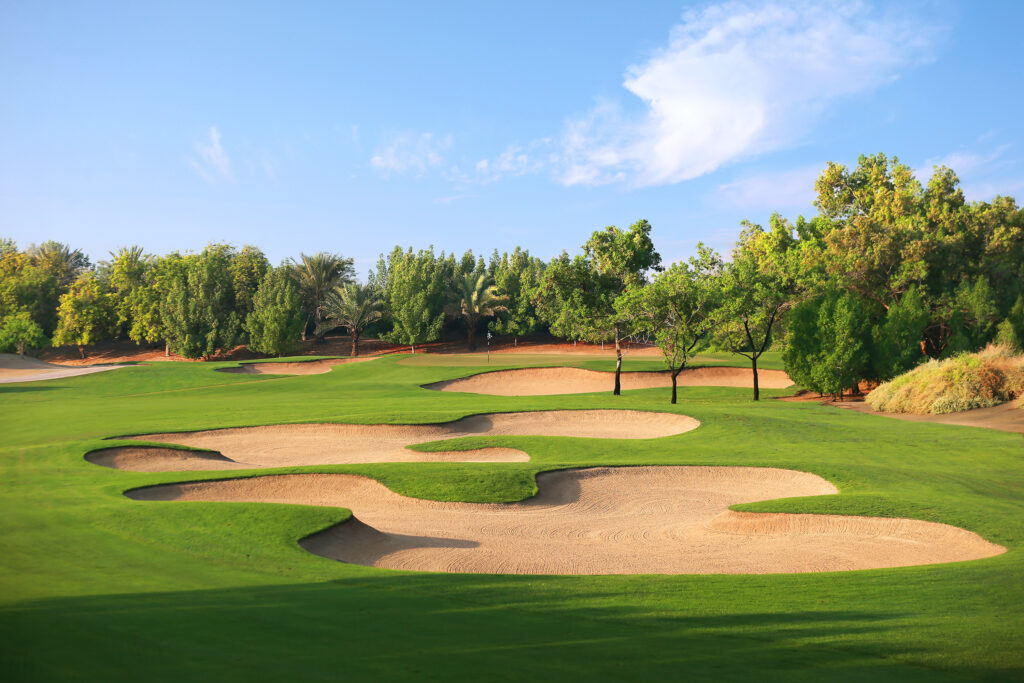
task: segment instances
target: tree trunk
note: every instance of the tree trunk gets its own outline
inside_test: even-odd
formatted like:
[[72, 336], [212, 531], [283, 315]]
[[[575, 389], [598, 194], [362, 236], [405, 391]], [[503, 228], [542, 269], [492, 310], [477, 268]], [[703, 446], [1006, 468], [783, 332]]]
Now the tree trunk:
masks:
[[672, 385], [671, 404], [677, 404], [677, 378], [679, 373], [682, 369], [682, 366], [677, 370], [671, 370]]
[[169, 342], [165, 342], [165, 357], [169, 357], [170, 355], [169, 346]]
[[86, 358], [86, 354], [84, 346], [80, 345], [78, 347], [79, 354], [81, 359], [85, 359]]
[[753, 384], [754, 400], [757, 401], [759, 400], [759, 381], [757, 365], [757, 357], [752, 357]]
[[618, 329], [616, 326], [615, 331], [615, 337], [616, 363], [615, 378], [613, 394], [617, 396], [621, 394], [621, 377], [622, 353]]
[[414, 344], [410, 344], [411, 349], [411, 353], [414, 354], [415, 354], [415, 348]]
[[514, 347], [517, 347], [517, 337], [514, 337]]
[[474, 337], [475, 329], [475, 321], [471, 321], [467, 320], [468, 338], [468, 350], [472, 352], [475, 348], [475, 341]]
[[307, 339], [307, 331], [310, 322], [311, 314], [308, 314], [304, 322], [301, 334], [301, 341], [305, 342]]
[[359, 333], [358, 332], [351, 334], [351, 350], [350, 355], [355, 358], [358, 354], [358, 349]]

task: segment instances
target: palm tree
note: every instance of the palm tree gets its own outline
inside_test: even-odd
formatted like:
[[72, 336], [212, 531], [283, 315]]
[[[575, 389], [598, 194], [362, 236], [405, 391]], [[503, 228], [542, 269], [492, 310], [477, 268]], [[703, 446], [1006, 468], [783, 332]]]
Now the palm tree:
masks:
[[306, 340], [306, 331], [311, 320], [313, 321], [317, 342], [321, 342], [326, 331], [322, 326], [323, 316], [322, 308], [325, 298], [330, 291], [341, 285], [351, 282], [354, 274], [352, 259], [325, 252], [321, 252], [311, 256], [302, 253], [299, 262], [291, 261], [291, 272], [298, 286], [307, 310], [307, 317], [302, 332], [302, 339]]
[[478, 320], [485, 316], [494, 316], [499, 312], [508, 310], [505, 304], [507, 296], [497, 294], [495, 285], [489, 283], [485, 273], [467, 273], [460, 279], [456, 279], [453, 290], [449, 293], [449, 304], [447, 308], [449, 312], [464, 317], [468, 330], [468, 347], [471, 352], [475, 346], [475, 328]]
[[365, 328], [382, 317], [384, 302], [378, 290], [370, 285], [360, 285], [356, 283], [351, 283], [337, 287], [328, 293], [321, 308], [325, 319], [318, 325], [317, 332], [319, 338], [330, 329], [342, 326], [346, 327], [352, 341], [351, 356], [357, 356], [360, 335]]
[[62, 287], [67, 288], [83, 272], [91, 267], [89, 259], [80, 249], [72, 249], [66, 244], [51, 240], [37, 245], [31, 245], [27, 252], [34, 263], [55, 276]]

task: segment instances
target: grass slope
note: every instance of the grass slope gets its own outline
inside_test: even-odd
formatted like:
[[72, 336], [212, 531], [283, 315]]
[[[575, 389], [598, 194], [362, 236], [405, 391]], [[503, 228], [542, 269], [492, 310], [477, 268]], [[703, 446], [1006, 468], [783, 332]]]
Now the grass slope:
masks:
[[[656, 676], [732, 680], [1013, 680], [1023, 675], [1024, 553], [1024, 444], [1019, 436], [969, 428], [903, 422], [808, 404], [749, 400], [749, 389], [680, 388], [680, 403], [673, 407], [663, 389], [556, 397], [492, 397], [426, 391], [418, 385], [468, 374], [468, 369], [406, 365], [400, 355], [309, 376], [285, 377], [215, 373], [216, 363], [156, 363], [75, 378], [0, 387], [0, 667], [9, 680], [50, 679], [216, 678], [223, 680], [338, 678], [585, 678], [649, 679]], [[964, 526], [1010, 549], [1002, 556], [975, 562], [873, 571], [799, 575], [542, 577], [407, 573], [340, 564], [304, 552], [296, 539], [347, 518], [345, 510], [296, 506], [214, 503], [139, 503], [120, 495], [128, 488], [165, 482], [240, 476], [239, 471], [204, 474], [122, 472], [90, 465], [81, 456], [117, 435], [289, 422], [431, 422], [491, 411], [612, 407], [676, 411], [701, 419], [702, 428], [676, 437], [639, 441], [528, 437], [465, 438], [460, 446], [509, 445], [530, 452], [531, 463], [404, 463], [261, 470], [259, 474], [287, 471], [353, 472], [373, 476], [400, 493], [443, 500], [511, 501], [533, 494], [536, 471], [589, 465], [698, 464], [777, 466], [815, 472], [839, 486], [841, 495], [763, 502], [742, 507], [749, 510], [907, 516]], [[612, 361], [587, 360], [581, 366], [611, 370]]]

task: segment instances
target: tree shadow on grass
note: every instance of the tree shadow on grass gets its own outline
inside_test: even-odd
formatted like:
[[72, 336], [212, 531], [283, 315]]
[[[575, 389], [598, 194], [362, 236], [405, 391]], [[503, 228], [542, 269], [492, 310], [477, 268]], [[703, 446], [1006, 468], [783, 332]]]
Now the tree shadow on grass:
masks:
[[[533, 577], [500, 577], [476, 575], [406, 574], [398, 572], [311, 584], [51, 599], [0, 608], [0, 660], [12, 679], [138, 679], [299, 680], [337, 678], [531, 679], [722, 680], [960, 680], [956, 674], [914, 665], [914, 646], [893, 615], [851, 610], [772, 613], [735, 611], [702, 616], [671, 616], [620, 599], [609, 605], [607, 592], [563, 591], [575, 579], [557, 576], [542, 599], [530, 590]], [[972, 676], [1008, 676], [1010, 672], [973, 669]]]

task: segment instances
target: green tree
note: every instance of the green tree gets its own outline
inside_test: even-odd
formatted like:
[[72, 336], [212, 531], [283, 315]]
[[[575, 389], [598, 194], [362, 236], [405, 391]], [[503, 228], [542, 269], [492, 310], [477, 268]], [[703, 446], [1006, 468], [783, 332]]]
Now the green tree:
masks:
[[604, 295], [597, 299], [605, 305], [593, 311], [597, 314], [597, 329], [610, 329], [616, 352], [616, 364], [613, 395], [621, 395], [622, 338], [630, 333], [629, 319], [619, 315], [615, 307], [615, 300], [629, 289], [641, 287], [646, 281], [647, 273], [652, 270], [661, 271], [661, 257], [655, 249], [650, 237], [651, 227], [648, 221], [641, 219], [624, 231], [614, 226], [608, 226], [602, 231], [595, 231], [584, 246], [585, 255], [593, 262], [595, 271], [600, 277], [598, 286], [605, 289]]
[[671, 375], [672, 385], [671, 404], [677, 403], [677, 380], [697, 345], [713, 331], [719, 317], [717, 313], [720, 297], [718, 280], [722, 263], [718, 255], [700, 243], [697, 256], [691, 258], [688, 263], [677, 263], [655, 277], [645, 286], [631, 288], [615, 301], [619, 316], [632, 320], [635, 328], [650, 336], [661, 351]]
[[80, 275], [67, 292], [61, 297], [58, 312], [58, 324], [53, 340], [56, 345], [73, 345], [77, 346], [81, 359], [86, 357], [85, 347], [111, 337], [117, 327], [116, 299], [105, 284], [94, 271], [86, 271]]
[[972, 282], [965, 280], [958, 286], [944, 312], [950, 331], [947, 337], [948, 342], [943, 349], [943, 355], [950, 356], [960, 353], [976, 351], [990, 341], [995, 331], [996, 324], [999, 319], [999, 312], [995, 300], [995, 295], [986, 277], [980, 276]]
[[62, 290], [57, 277], [50, 271], [36, 264], [28, 254], [18, 251], [13, 242], [8, 242], [0, 254], [0, 320], [24, 311], [43, 330], [44, 334], [52, 334], [57, 324], [56, 312]]
[[492, 327], [497, 334], [513, 336], [516, 346], [519, 337], [531, 334], [539, 328], [540, 322], [532, 297], [533, 292], [537, 286], [544, 271], [544, 266], [540, 259], [530, 256], [529, 252], [516, 247], [511, 254], [505, 253], [499, 258], [496, 250], [492, 260], [492, 271], [498, 295], [505, 297], [507, 310], [499, 315]]
[[254, 301], [255, 295], [267, 272], [271, 269], [270, 264], [263, 252], [258, 248], [250, 245], [246, 245], [232, 258], [230, 268], [236, 303], [236, 310], [241, 320], [246, 320], [255, 307]]
[[721, 279], [721, 304], [717, 310], [716, 341], [722, 348], [750, 359], [753, 378], [753, 399], [759, 400], [758, 358], [768, 349], [779, 330], [784, 312], [788, 309], [795, 294], [795, 284], [787, 261], [793, 242], [790, 225], [776, 214], [772, 216], [772, 233], [766, 233], [760, 225], [746, 224], [733, 254], [733, 261], [724, 267]]
[[415, 345], [433, 341], [439, 337], [444, 320], [444, 308], [450, 275], [450, 267], [443, 253], [437, 258], [432, 248], [414, 253], [411, 248], [404, 252], [397, 246], [389, 256], [387, 268], [387, 289], [385, 293], [386, 307], [392, 323], [392, 330], [382, 336], [388, 341], [400, 344], [409, 344], [415, 354]]
[[160, 299], [160, 323], [171, 351], [189, 358], [210, 358], [218, 351], [231, 350], [240, 339], [241, 322], [236, 311], [232, 278], [230, 267], [233, 251], [228, 245], [210, 244], [202, 253], [185, 255], [168, 276], [169, 284]]
[[267, 268], [252, 298], [252, 310], [246, 318], [245, 329], [249, 340], [248, 344], [249, 348], [259, 353], [280, 356], [286, 355], [294, 351], [299, 345], [299, 337], [305, 318], [302, 306], [302, 300], [297, 286], [286, 264], [276, 269]]
[[79, 275], [89, 269], [91, 265], [87, 256], [80, 249], [72, 249], [67, 245], [53, 240], [30, 246], [27, 253], [34, 264], [56, 277], [61, 288], [65, 289], [71, 285]]
[[[353, 281], [354, 275], [353, 260], [336, 254], [321, 252], [311, 256], [302, 253], [298, 262], [292, 261], [292, 271], [305, 305], [307, 317], [302, 332], [302, 339], [306, 340], [306, 333], [312, 323], [314, 330], [320, 327], [323, 319], [322, 304], [328, 293], [339, 285]], [[317, 333], [316, 338], [317, 342], [322, 342], [323, 336]]]
[[41, 327], [33, 320], [27, 312], [18, 312], [0, 320], [0, 353], [15, 352], [19, 355], [24, 356], [27, 349], [32, 348], [41, 349], [49, 345], [50, 341], [43, 332]]
[[856, 387], [858, 381], [866, 376], [871, 364], [869, 334], [870, 328], [865, 306], [855, 294], [848, 292], [831, 292], [817, 298], [806, 300], [795, 306], [787, 321], [787, 345], [783, 355], [785, 368], [790, 377], [800, 385], [822, 394], [841, 396], [844, 390]]
[[362, 333], [368, 326], [382, 318], [383, 314], [384, 302], [380, 292], [372, 286], [350, 283], [339, 287], [328, 294], [323, 307], [325, 318], [324, 325], [332, 328], [344, 326], [351, 339], [351, 356], [358, 356], [358, 344]]
[[475, 331], [478, 321], [483, 317], [494, 316], [500, 311], [507, 311], [506, 298], [498, 294], [496, 286], [490, 283], [486, 272], [471, 271], [456, 279], [455, 286], [449, 293], [448, 312], [463, 318], [467, 327], [469, 352], [475, 349]]
[[129, 331], [133, 325], [133, 302], [136, 297], [136, 290], [146, 286], [147, 275], [153, 263], [153, 257], [146, 254], [141, 246], [120, 247], [116, 252], [110, 252], [111, 259], [100, 263], [100, 276], [106, 283], [114, 297], [118, 320], [116, 337], [123, 331]]
[[1012, 323], [1008, 320], [1005, 320], [999, 324], [994, 342], [997, 345], [1004, 346], [1012, 350], [1019, 352], [1024, 350], [1020, 337], [1017, 336], [1016, 331]]
[[884, 320], [880, 324], [875, 326], [873, 331], [874, 345], [872, 356], [875, 380], [886, 381], [913, 368], [924, 356], [922, 346], [924, 336], [930, 317], [916, 286], [912, 286], [900, 299], [886, 311]]

